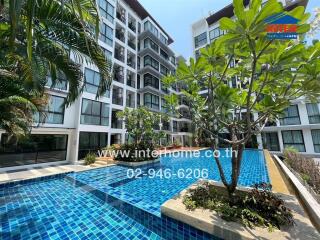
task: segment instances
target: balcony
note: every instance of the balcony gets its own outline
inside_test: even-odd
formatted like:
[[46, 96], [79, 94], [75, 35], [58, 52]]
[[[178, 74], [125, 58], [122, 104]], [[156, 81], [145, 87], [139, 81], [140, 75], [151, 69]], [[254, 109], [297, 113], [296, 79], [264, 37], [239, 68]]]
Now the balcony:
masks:
[[124, 29], [117, 26], [115, 34], [116, 36], [116, 38], [125, 43], [125, 31]]
[[123, 89], [115, 86], [113, 86], [112, 101], [112, 103], [118, 105], [123, 106]]
[[116, 59], [122, 62], [124, 62], [125, 58], [124, 52], [124, 48], [119, 45], [117, 45], [115, 46], [115, 50], [114, 54]]
[[117, 19], [118, 19], [125, 24], [126, 24], [126, 12], [124, 8], [118, 4], [117, 6], [116, 15]]
[[134, 32], [136, 32], [136, 20], [132, 17], [129, 15], [128, 25], [129, 29], [130, 29]]
[[124, 83], [124, 72], [123, 67], [116, 65], [114, 67], [114, 80], [121, 83]]
[[129, 52], [128, 51], [127, 58], [127, 65], [135, 69], [136, 67], [135, 55]]
[[130, 91], [127, 91], [126, 102], [126, 107], [133, 108], [135, 108], [135, 93]]
[[128, 42], [127, 43], [129, 47], [135, 50], [136, 50], [136, 44], [135, 41], [136, 43], [135, 37], [131, 36], [133, 35], [128, 35]]
[[129, 71], [127, 71], [127, 85], [131, 87], [135, 88], [135, 74]]
[[112, 114], [111, 123], [111, 127], [115, 129], [122, 129], [123, 121], [117, 117], [117, 112], [119, 111], [114, 111], [113, 109]]

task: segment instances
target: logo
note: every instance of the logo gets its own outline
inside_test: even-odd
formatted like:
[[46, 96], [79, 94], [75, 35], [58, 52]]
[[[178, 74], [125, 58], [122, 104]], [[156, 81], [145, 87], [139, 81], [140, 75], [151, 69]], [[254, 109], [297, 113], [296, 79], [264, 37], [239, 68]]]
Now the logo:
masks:
[[297, 35], [297, 31], [299, 19], [297, 19], [291, 16], [284, 13], [280, 13], [269, 17], [264, 21], [269, 25], [266, 26], [267, 38], [270, 39], [297, 39], [298, 33]]

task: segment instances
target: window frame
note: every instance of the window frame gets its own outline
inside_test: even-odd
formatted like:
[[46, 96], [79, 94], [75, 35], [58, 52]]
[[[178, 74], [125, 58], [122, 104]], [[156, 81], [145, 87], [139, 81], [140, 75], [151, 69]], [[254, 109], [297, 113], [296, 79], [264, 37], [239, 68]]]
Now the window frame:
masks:
[[[110, 104], [102, 102], [96, 101], [90, 99], [84, 98], [82, 98], [81, 108], [80, 123], [80, 124], [87, 125], [105, 126], [109, 126], [110, 118]], [[95, 117], [99, 118], [99, 124], [91, 123], [93, 122], [88, 123], [83, 120], [85, 119], [81, 117], [84, 116], [88, 116]], [[84, 107], [84, 101], [86, 101], [91, 102], [91, 114], [85, 112]], [[93, 105], [92, 103], [99, 103], [99, 114], [92, 114]], [[106, 105], [108, 109], [108, 116], [104, 116], [103, 114], [103, 110]], [[107, 124], [103, 124], [104, 121], [105, 119]]]
[[[291, 107], [295, 107], [297, 111], [297, 115], [291, 116], [287, 116], [281, 117], [279, 118], [280, 126], [297, 125], [301, 125], [301, 121], [300, 116], [299, 109], [297, 104], [293, 105], [291, 105], [287, 108], [284, 111], [285, 115], [288, 115], [289, 114], [288, 109]], [[285, 121], [287, 119], [293, 119], [296, 118], [299, 120], [299, 123], [291, 124], [286, 124]]]
[[[282, 136], [282, 140], [284, 149], [287, 147], [294, 147], [296, 145], [303, 145], [303, 151], [300, 151], [297, 149], [299, 152], [306, 152], [306, 148], [304, 139], [303, 132], [302, 130], [283, 130], [285, 131], [281, 131]], [[300, 132], [302, 137], [302, 142], [295, 142], [295, 138], [293, 136], [293, 132]], [[291, 135], [291, 140], [293, 141], [289, 142], [285, 142], [284, 133], [290, 133]]]
[[[106, 44], [112, 47], [113, 47], [113, 36], [114, 29], [107, 25], [106, 23], [102, 22], [101, 23], [99, 29], [99, 40], [100, 40]], [[108, 30], [111, 30], [111, 33], [112, 37], [108, 36]], [[102, 31], [103, 30], [105, 31]]]
[[[159, 96], [149, 93], [145, 93], [144, 96], [144, 106], [149, 107], [149, 108], [159, 110], [160, 108], [160, 101]], [[147, 96], [150, 95], [150, 102], [148, 101], [146, 101], [146, 96]], [[157, 101], [155, 101], [153, 100], [157, 99]]]
[[204, 32], [200, 34], [195, 37], [194, 36], [194, 40], [195, 48], [197, 48], [207, 44], [208, 42], [207, 36], [207, 32]]
[[[320, 153], [320, 144], [320, 140], [319, 143], [315, 143], [315, 137], [314, 132], [318, 132], [318, 130], [320, 135], [320, 129], [313, 129], [311, 130], [312, 140], [315, 154], [316, 153]], [[317, 150], [316, 146], [317, 148], [318, 146], [319, 150]]]
[[[114, 19], [115, 7], [106, 0], [99, 0], [98, 2], [99, 12], [100, 10], [100, 15], [108, 20], [109, 22], [114, 23]], [[106, 9], [104, 9], [101, 3], [104, 2], [106, 3]], [[113, 9], [112, 10], [112, 14], [110, 14], [109, 10], [108, 12], [109, 8]]]

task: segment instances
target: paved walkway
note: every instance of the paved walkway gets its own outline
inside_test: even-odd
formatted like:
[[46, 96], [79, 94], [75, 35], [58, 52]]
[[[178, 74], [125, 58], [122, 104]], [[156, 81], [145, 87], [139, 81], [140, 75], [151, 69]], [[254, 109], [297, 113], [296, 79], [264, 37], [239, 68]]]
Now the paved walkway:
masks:
[[112, 163], [100, 161], [97, 161], [94, 165], [90, 166], [88, 166], [77, 164], [66, 164], [47, 166], [39, 167], [41, 166], [34, 167], [30, 167], [26, 166], [26, 168], [18, 170], [12, 170], [4, 172], [0, 172], [0, 184], [3, 183], [8, 182], [28, 179], [52, 175], [56, 174], [69, 172], [73, 171], [76, 172], [88, 170], [113, 165]]
[[275, 162], [272, 158], [269, 152], [270, 151], [264, 150], [265, 157], [269, 175], [271, 184], [272, 186], [272, 190], [279, 193], [287, 194], [291, 195], [295, 195], [291, 185], [278, 167]]

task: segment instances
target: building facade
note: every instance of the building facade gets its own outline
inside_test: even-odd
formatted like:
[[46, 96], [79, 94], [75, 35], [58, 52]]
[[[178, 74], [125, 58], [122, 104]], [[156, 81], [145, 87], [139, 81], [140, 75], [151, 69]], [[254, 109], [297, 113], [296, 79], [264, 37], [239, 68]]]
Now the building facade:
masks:
[[[178, 94], [179, 90], [176, 85], [169, 89], [164, 88], [161, 84], [161, 78], [166, 75], [175, 71], [176, 67], [176, 57], [169, 45], [174, 41], [157, 22], [143, 7], [137, 0], [97, 0], [99, 13], [101, 18], [99, 40], [99, 44], [104, 51], [105, 57], [113, 62], [113, 79], [111, 89], [103, 96], [96, 100], [96, 94], [100, 80], [100, 74], [95, 66], [83, 63], [84, 83], [84, 91], [73, 104], [65, 108], [62, 103], [67, 94], [69, 84], [60, 76], [61, 83], [52, 86], [50, 78], [48, 76], [47, 91], [49, 98], [49, 103], [45, 110], [45, 118], [41, 115], [35, 117], [35, 122], [42, 122], [33, 126], [30, 136], [24, 139], [8, 141], [8, 136], [3, 132], [1, 133], [0, 158], [0, 168], [9, 167], [23, 167], [27, 165], [57, 162], [76, 162], [81, 159], [90, 151], [94, 151], [110, 145], [124, 143], [127, 139], [126, 129], [122, 120], [117, 118], [117, 112], [122, 111], [125, 107], [136, 108], [143, 105], [155, 112], [166, 112], [164, 95], [174, 92]], [[176, 141], [186, 145], [190, 144], [190, 117], [187, 113], [187, 107], [181, 98], [181, 115], [172, 117], [169, 122], [162, 122], [154, 129], [167, 132], [167, 138], [160, 141], [163, 145]]]
[[[264, 129], [261, 135], [256, 136], [257, 144], [259, 148], [266, 148], [275, 153], [281, 153], [287, 147], [295, 147], [300, 153], [320, 157], [320, 103], [308, 103], [303, 97], [293, 102], [289, 108], [285, 110], [283, 117], [272, 123], [269, 123]], [[200, 49], [206, 46], [216, 39], [226, 33], [219, 28], [219, 20], [223, 17], [227, 17], [234, 18], [232, 3], [222, 9], [194, 23], [192, 26], [193, 47], [194, 57], [198, 58], [200, 54]], [[307, 0], [281, 0], [282, 3], [288, 11], [298, 6], [306, 6], [308, 2]], [[241, 87], [241, 84], [237, 82], [236, 78], [228, 84], [232, 87]], [[249, 5], [249, 0], [243, 0], [245, 6]], [[205, 95], [207, 91], [204, 88], [201, 94]], [[259, 114], [254, 114], [253, 118], [256, 119]]]

